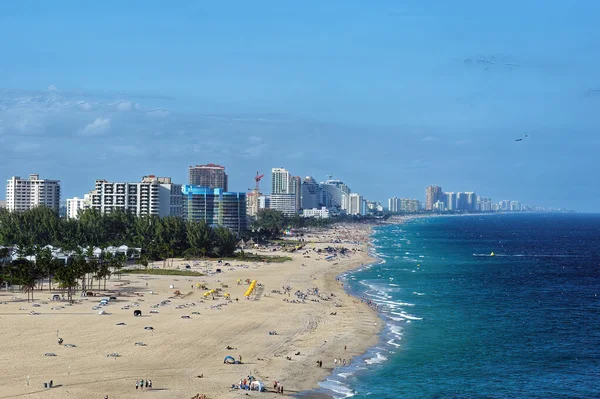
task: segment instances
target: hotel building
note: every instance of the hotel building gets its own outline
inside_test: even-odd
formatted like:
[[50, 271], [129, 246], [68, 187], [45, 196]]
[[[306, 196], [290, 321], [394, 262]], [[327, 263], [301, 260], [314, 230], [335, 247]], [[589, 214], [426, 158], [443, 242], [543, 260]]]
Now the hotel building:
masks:
[[6, 192], [6, 206], [9, 211], [22, 211], [31, 209], [38, 206], [45, 206], [59, 213], [61, 191], [59, 180], [40, 179], [39, 174], [31, 174], [28, 179], [22, 179], [18, 176], [14, 176], [7, 181]]

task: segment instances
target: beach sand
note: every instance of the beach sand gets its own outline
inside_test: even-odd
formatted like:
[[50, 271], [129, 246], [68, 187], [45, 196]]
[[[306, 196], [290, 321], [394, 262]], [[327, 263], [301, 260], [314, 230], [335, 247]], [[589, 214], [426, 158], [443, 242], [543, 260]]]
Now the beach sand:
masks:
[[[248, 391], [231, 390], [231, 386], [250, 374], [266, 384], [267, 390], [272, 391], [274, 379], [282, 382], [286, 396], [312, 389], [332, 371], [335, 358], [349, 360], [376, 344], [382, 323], [375, 312], [355, 298], [348, 295], [336, 278], [340, 273], [373, 262], [366, 251], [370, 225], [347, 225], [305, 236], [307, 254], [249, 250], [261, 254], [291, 256], [294, 260], [279, 264], [232, 262], [230, 266], [218, 265], [216, 261], [201, 263], [191, 269], [203, 272], [220, 268], [223, 272], [200, 277], [127, 275], [110, 278], [106, 288], [121, 292], [117, 300], [102, 308], [108, 314], [102, 315], [92, 308], [99, 303], [100, 297], [73, 297], [79, 302], [68, 307], [66, 302], [50, 301], [51, 293], [47, 290], [34, 292], [36, 307], [26, 301], [26, 293], [0, 291], [0, 367], [3, 372], [0, 382], [0, 398], [34, 397], [45, 398], [135, 398], [139, 397], [166, 398], [189, 398], [198, 393], [206, 394], [208, 398], [238, 398]], [[349, 255], [328, 261], [314, 251], [328, 246], [341, 246], [350, 249]], [[312, 295], [303, 303], [292, 303], [296, 289], [304, 292], [315, 287], [329, 300], [312, 301]], [[229, 292], [233, 301], [228, 302], [221, 296], [214, 300], [202, 297], [205, 291], [196, 287], [199, 282], [211, 289], [222, 288], [221, 293]], [[252, 301], [242, 297], [247, 288], [246, 279], [257, 280], [260, 285]], [[152, 390], [135, 390], [135, 382], [142, 379], [154, 382]], [[242, 364], [224, 365], [223, 360], [228, 355], [242, 358]], [[249, 391], [249, 396], [276, 397], [276, 393]], [[171, 267], [183, 269], [187, 261], [176, 260]], [[143, 317], [133, 317], [133, 310], [142, 310]], [[51, 380], [55, 388], [45, 389], [43, 384]], [[289, 296], [281, 290], [283, 286], [291, 288]], [[151, 307], [169, 299], [165, 306]], [[322, 360], [323, 368], [317, 367], [316, 360]], [[58, 336], [64, 339], [63, 345], [57, 344]], [[154, 266], [162, 268], [164, 262], [156, 262]], [[175, 297], [174, 290], [179, 290], [182, 295]], [[118, 352], [119, 357], [106, 356]], [[274, 329], [278, 335], [268, 335]]]

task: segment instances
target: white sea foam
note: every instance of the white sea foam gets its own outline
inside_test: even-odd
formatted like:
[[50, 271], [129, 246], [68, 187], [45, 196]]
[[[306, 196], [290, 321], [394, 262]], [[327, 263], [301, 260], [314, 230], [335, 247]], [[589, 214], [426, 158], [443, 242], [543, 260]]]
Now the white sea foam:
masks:
[[414, 295], [419, 295], [420, 296], [425, 295], [425, 293], [413, 292]]
[[383, 362], [387, 360], [387, 358], [380, 353], [382, 352], [377, 352], [375, 357], [370, 358], [365, 360], [365, 363], [370, 364], [378, 364]]
[[397, 284], [390, 283], [389, 286], [395, 287], [399, 287], [399, 285]]
[[396, 343], [394, 339], [391, 339], [387, 341], [388, 344], [393, 346], [396, 347], [400, 347], [401, 345], [397, 343]]
[[393, 314], [409, 320], [422, 320], [422, 318], [421, 318], [407, 314], [406, 312], [399, 312], [401, 313], [395, 312], [389, 312]]
[[319, 384], [321, 387], [331, 391], [334, 393], [333, 397], [340, 398], [347, 398], [352, 397], [357, 393], [343, 383], [339, 381], [331, 379], [326, 379], [325, 381]]
[[392, 325], [391, 327], [390, 325], [390, 333], [395, 336], [401, 339], [402, 335], [402, 329], [401, 327], [396, 325]]

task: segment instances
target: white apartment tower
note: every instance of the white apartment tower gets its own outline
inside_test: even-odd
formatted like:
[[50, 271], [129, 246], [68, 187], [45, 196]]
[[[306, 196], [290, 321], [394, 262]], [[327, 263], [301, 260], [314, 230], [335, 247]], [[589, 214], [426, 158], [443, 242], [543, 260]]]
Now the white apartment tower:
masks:
[[6, 191], [6, 206], [9, 211], [22, 211], [31, 209], [38, 206], [45, 206], [53, 210], [58, 213], [59, 209], [61, 191], [60, 190], [60, 181], [56, 180], [40, 179], [39, 174], [31, 174], [28, 179], [22, 179], [18, 176], [14, 176], [8, 181]]
[[284, 168], [272, 168], [272, 187], [271, 194], [290, 194], [294, 193], [292, 186], [292, 180], [289, 171]]
[[144, 176], [141, 182], [130, 183], [124, 182], [109, 182], [105, 180], [96, 180], [95, 189], [91, 193], [91, 208], [98, 210], [103, 213], [109, 213], [114, 210], [119, 209], [131, 212], [139, 216], [154, 215], [161, 217], [168, 216], [183, 216], [183, 197], [181, 184], [173, 184], [170, 177]]
[[348, 215], [364, 215], [365, 211], [365, 204], [362, 196], [357, 193], [351, 193], [347, 195], [345, 193], [342, 197], [342, 205], [343, 203], [342, 209], [344, 209]]
[[77, 197], [71, 198], [66, 200], [67, 212], [67, 218], [74, 219], [78, 218], [79, 211], [90, 208], [91, 202], [91, 194], [85, 194], [83, 199]]

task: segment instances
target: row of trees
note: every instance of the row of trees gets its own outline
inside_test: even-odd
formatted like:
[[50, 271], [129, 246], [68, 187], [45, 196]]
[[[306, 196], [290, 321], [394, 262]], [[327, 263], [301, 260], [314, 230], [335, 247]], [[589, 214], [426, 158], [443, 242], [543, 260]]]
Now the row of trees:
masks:
[[157, 260], [183, 256], [213, 256], [217, 257], [232, 256], [237, 246], [237, 236], [225, 227], [212, 227], [203, 222], [185, 221], [181, 218], [148, 216], [140, 217], [124, 211], [115, 211], [109, 214], [104, 214], [90, 209], [82, 211], [78, 219], [61, 218], [49, 208], [37, 207], [28, 211], [14, 212], [0, 209], [0, 245], [17, 247], [19, 253], [27, 253], [37, 246], [42, 247], [49, 245], [55, 246], [67, 251], [74, 251], [83, 247], [103, 247], [124, 245], [142, 249], [141, 257], [150, 260]]
[[[79, 288], [85, 291], [93, 288], [95, 278], [100, 290], [102, 281], [106, 290], [106, 281], [112, 274], [117, 273], [124, 267], [127, 261], [126, 255], [121, 253], [114, 254], [107, 252], [96, 258], [90, 250], [85, 254], [80, 248], [65, 262], [61, 259], [53, 257], [50, 249], [36, 246], [24, 254], [19, 254], [17, 259], [8, 262], [9, 248], [0, 248], [0, 281], [7, 289], [9, 285], [19, 285], [28, 296], [28, 300], [34, 300], [35, 288], [44, 289], [44, 281], [47, 280], [49, 289], [59, 288], [67, 293], [68, 300], [72, 300], [73, 293]], [[28, 259], [31, 255], [35, 256], [35, 261]], [[57, 283], [58, 287], [52, 284]]]

